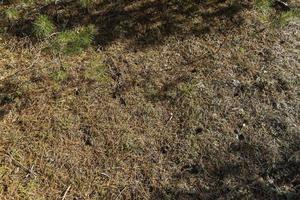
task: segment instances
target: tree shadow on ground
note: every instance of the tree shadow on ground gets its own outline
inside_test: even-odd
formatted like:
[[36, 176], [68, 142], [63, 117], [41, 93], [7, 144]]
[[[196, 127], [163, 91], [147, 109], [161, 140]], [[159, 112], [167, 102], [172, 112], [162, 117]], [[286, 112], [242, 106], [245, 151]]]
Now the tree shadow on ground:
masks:
[[[227, 155], [238, 155], [237, 159], [232, 160], [222, 157], [212, 157], [195, 163], [189, 166], [189, 171], [184, 167], [178, 174], [173, 175], [173, 180], [197, 180], [194, 186], [188, 189], [180, 187], [175, 184], [167, 188], [159, 187], [151, 187], [151, 199], [217, 199], [221, 198], [228, 199], [289, 199], [296, 200], [299, 196], [299, 165], [287, 160], [283, 160], [272, 164], [269, 158], [271, 152], [269, 149], [260, 147], [257, 145], [245, 142], [243, 143], [236, 143], [228, 149]], [[211, 162], [216, 162], [219, 164], [210, 165]], [[290, 187], [289, 190], [283, 190], [284, 187]], [[207, 166], [215, 166], [210, 168]]]
[[108, 45], [114, 41], [120, 39], [131, 39], [134, 44], [145, 46], [146, 45], [160, 44], [169, 36], [185, 36], [190, 34], [199, 36], [214, 31], [225, 31], [239, 26], [244, 22], [239, 12], [250, 7], [250, 3], [242, 3], [238, 1], [219, 0], [213, 1], [201, 0], [175, 1], [162, 1], [156, 0], [134, 1], [125, 0], [121, 1], [106, 1], [94, 5], [92, 9], [82, 8], [77, 1], [72, 1], [63, 2], [57, 4], [53, 3], [46, 5], [24, 14], [23, 18], [11, 26], [9, 33], [19, 36], [30, 36], [32, 31], [32, 23], [39, 14], [44, 14], [49, 16], [55, 23], [59, 31], [89, 24], [94, 24], [98, 31], [95, 40], [97, 44], [104, 46]]

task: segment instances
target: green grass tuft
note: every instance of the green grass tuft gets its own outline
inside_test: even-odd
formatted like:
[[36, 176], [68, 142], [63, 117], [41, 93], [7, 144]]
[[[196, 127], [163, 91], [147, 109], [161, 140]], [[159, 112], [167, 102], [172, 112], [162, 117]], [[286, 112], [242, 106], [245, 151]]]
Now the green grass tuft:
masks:
[[97, 81], [98, 82], [104, 82], [102, 83], [108, 82], [110, 78], [107, 68], [107, 66], [103, 64], [102, 57], [98, 56], [97, 56], [89, 63], [88, 67], [85, 72], [85, 78]]
[[295, 19], [300, 17], [300, 10], [298, 9], [292, 9], [292, 10], [281, 13], [281, 14], [278, 19], [278, 23], [276, 24], [280, 24], [278, 25], [283, 26], [289, 23], [289, 22], [294, 20]]
[[48, 37], [53, 33], [55, 29], [55, 25], [51, 22], [47, 16], [43, 15], [41, 15], [35, 20], [34, 25], [34, 33], [36, 37], [40, 39], [44, 39]]
[[59, 33], [55, 39], [54, 44], [54, 49], [59, 52], [62, 52], [68, 54], [72, 54], [80, 52], [90, 46], [93, 41], [95, 33], [96, 33], [94, 26], [90, 25], [86, 27], [81, 27], [77, 29], [73, 30], [69, 30]]
[[259, 16], [261, 21], [263, 22], [267, 22], [269, 21], [272, 10], [272, 2], [269, 0], [256, 0], [255, 3], [256, 10], [259, 12], [260, 16]]
[[68, 77], [68, 73], [64, 70], [57, 70], [59, 71], [54, 71], [56, 72], [52, 73], [52, 79], [56, 81], [57, 82], [61, 82], [67, 79]]
[[13, 21], [18, 20], [20, 18], [19, 11], [17, 9], [13, 8], [10, 8], [6, 10], [5, 13], [6, 16], [8, 20]]

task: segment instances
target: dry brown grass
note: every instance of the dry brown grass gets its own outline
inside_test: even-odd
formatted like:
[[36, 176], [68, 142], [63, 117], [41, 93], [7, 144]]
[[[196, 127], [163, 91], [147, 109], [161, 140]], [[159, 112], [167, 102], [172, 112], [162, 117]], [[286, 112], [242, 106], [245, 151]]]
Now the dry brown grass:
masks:
[[288, 199], [297, 199], [299, 195], [299, 153], [300, 147], [299, 122], [299, 21], [295, 21], [280, 29], [274, 29], [268, 24], [261, 22], [258, 14], [252, 8], [240, 12], [238, 18], [243, 20], [241, 26], [218, 32], [218, 27], [227, 26], [224, 18], [217, 18], [211, 33], [166, 36], [158, 45], [136, 45], [136, 38], [127, 37], [116, 39], [102, 49], [90, 48], [78, 55], [57, 57], [41, 50], [47, 43], [33, 44], [29, 41], [11, 36], [0, 36], [0, 199], [62, 199], [64, 195], [68, 199]]

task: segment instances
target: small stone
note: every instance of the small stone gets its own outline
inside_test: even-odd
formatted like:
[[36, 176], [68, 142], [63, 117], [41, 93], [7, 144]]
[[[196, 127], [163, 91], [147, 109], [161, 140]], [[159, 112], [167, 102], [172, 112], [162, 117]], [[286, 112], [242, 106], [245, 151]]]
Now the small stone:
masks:
[[241, 84], [240, 81], [236, 80], [233, 80], [233, 84], [236, 88], [237, 87]]

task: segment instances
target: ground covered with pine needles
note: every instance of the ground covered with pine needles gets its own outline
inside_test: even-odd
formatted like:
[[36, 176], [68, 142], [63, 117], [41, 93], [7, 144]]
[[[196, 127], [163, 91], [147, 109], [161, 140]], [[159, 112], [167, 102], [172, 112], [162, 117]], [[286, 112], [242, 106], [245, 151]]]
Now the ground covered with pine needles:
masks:
[[300, 22], [296, 14], [300, 10], [291, 2], [291, 6], [295, 6], [288, 11], [278, 5], [270, 5], [263, 1], [188, 1], [181, 3], [170, 1], [143, 0], [139, 1], [101, 1], [90, 7], [84, 6], [83, 1], [69, 1], [65, 3], [33, 2], [26, 7], [18, 1], [0, 4], [1, 17], [0, 54], [0, 199], [210, 199], [297, 199], [300, 195], [300, 106], [299, 96], [300, 66], [299, 62]]

